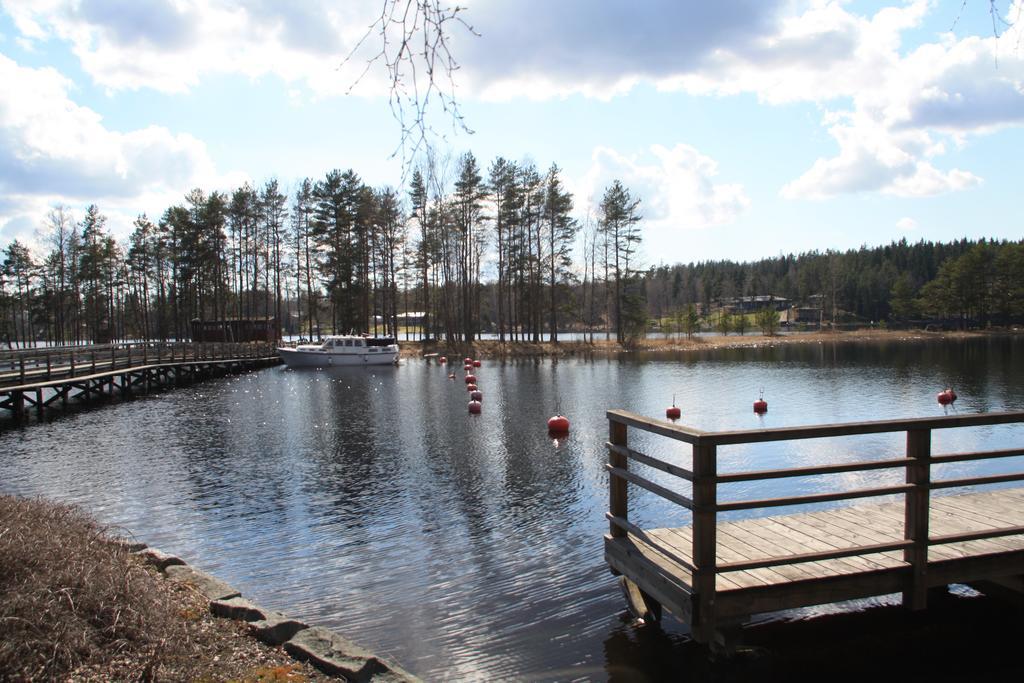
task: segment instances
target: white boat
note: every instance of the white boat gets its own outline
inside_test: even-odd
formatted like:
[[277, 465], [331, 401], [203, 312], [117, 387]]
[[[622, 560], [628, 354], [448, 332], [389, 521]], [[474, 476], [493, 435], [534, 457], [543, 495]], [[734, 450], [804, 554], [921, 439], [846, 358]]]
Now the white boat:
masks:
[[359, 335], [332, 335], [324, 338], [323, 343], [299, 345], [295, 347], [279, 347], [277, 351], [284, 362], [290, 367], [323, 367], [361, 365], [383, 365], [397, 363], [399, 349], [396, 340], [392, 337], [374, 337]]

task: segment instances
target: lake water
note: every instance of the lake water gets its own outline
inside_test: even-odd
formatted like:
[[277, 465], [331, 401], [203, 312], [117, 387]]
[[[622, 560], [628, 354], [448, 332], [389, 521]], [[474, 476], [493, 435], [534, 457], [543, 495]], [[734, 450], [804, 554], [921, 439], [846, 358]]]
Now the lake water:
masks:
[[[960, 396], [954, 411], [966, 413], [1024, 409], [1024, 338], [908, 343], [817, 344], [668, 354], [631, 354], [620, 360], [490, 361], [476, 371], [484, 398], [482, 415], [469, 416], [462, 370], [416, 360], [393, 367], [298, 371], [279, 367], [73, 413], [48, 423], [0, 432], [0, 491], [77, 502], [106, 522], [132, 531], [138, 538], [220, 576], [257, 603], [333, 628], [427, 679], [606, 679], [624, 670], [642, 673], [673, 654], [687, 641], [685, 629], [668, 618], [658, 638], [644, 637], [626, 616], [618, 587], [603, 561], [602, 536], [607, 531], [606, 409], [621, 408], [660, 418], [675, 396], [685, 423], [705, 431], [942, 415], [934, 394], [952, 385]], [[903, 435], [720, 449], [720, 471], [889, 457], [902, 451]], [[1006, 447], [1019, 428], [1002, 426], [934, 433], [933, 452]], [[631, 489], [631, 518], [647, 526], [686, 523], [686, 514], [652, 495]], [[735, 486], [722, 499], [822, 490], [822, 480]], [[685, 464], [688, 450], [666, 439], [632, 437], [631, 446]], [[902, 472], [842, 475], [825, 484], [840, 489], [897, 481]], [[571, 436], [554, 442], [546, 432], [546, 419], [559, 411], [572, 420]], [[762, 388], [770, 411], [760, 418], [750, 408]], [[1021, 458], [1000, 462], [998, 471], [1024, 470]], [[983, 471], [971, 462], [945, 473]]]

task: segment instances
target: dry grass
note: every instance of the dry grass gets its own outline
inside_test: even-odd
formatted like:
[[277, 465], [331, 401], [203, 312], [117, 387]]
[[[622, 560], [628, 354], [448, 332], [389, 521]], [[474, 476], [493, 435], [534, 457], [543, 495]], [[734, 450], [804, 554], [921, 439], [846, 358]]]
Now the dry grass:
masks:
[[855, 331], [827, 331], [769, 336], [757, 335], [700, 336], [688, 339], [682, 334], [678, 338], [660, 339], [640, 339], [627, 348], [617, 342], [605, 340], [603, 334], [596, 334], [594, 343], [579, 341], [563, 341], [556, 344], [549, 343], [477, 341], [470, 344], [436, 342], [425, 344], [409, 341], [400, 345], [403, 358], [419, 358], [425, 353], [438, 353], [458, 362], [465, 356], [487, 359], [509, 359], [538, 357], [609, 356], [638, 351], [694, 351], [711, 349], [796, 344], [887, 342], [899, 342], [940, 338], [966, 338], [985, 335], [985, 332], [946, 332], [900, 331], [867, 329]]
[[167, 581], [114, 541], [99, 524], [72, 506], [0, 495], [0, 680], [149, 681], [163, 680], [184, 681], [301, 681], [324, 679], [307, 666], [294, 663], [280, 649], [268, 648], [242, 634], [242, 625], [210, 617], [206, 601], [192, 589]]

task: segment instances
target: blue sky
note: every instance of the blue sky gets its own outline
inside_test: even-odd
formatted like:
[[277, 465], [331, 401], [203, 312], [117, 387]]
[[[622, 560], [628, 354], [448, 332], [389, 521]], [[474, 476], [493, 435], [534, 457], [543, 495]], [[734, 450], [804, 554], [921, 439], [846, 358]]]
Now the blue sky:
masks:
[[[729, 258], [747, 260], [785, 253], [883, 244], [893, 239], [1021, 238], [1024, 233], [1019, 186], [1024, 156], [1024, 43], [1020, 3], [996, 2], [1003, 23], [994, 36], [987, 1], [807, 2], [772, 0], [589, 2], [582, 0], [466, 0], [463, 16], [480, 35], [452, 28], [458, 98], [473, 135], [453, 133], [433, 142], [452, 157], [470, 149], [484, 168], [497, 156], [561, 167], [582, 221], [593, 211], [605, 186], [618, 177], [642, 200], [646, 264]], [[241, 0], [0, 0], [0, 247], [15, 238], [32, 242], [50, 207], [63, 202], [79, 218], [87, 204], [96, 202], [116, 234], [125, 235], [137, 213], [156, 217], [193, 187], [224, 191], [276, 177], [286, 188], [335, 168], [353, 168], [371, 185], [401, 185], [402, 161], [392, 157], [400, 132], [388, 109], [386, 74], [373, 68], [348, 95], [358, 64], [340, 65], [380, 8], [381, 1], [352, 2]], [[434, 111], [433, 125], [450, 132], [450, 121]]]

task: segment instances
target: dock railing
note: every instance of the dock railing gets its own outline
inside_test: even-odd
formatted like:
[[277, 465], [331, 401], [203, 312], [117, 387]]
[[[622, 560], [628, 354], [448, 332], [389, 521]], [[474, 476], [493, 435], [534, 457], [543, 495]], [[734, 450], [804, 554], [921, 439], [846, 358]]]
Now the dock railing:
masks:
[[266, 342], [220, 343], [168, 342], [152, 341], [93, 345], [50, 347], [0, 351], [0, 388], [137, 367], [152, 364], [210, 361], [267, 357], [277, 354], [274, 345]]
[[[1024, 455], [1024, 448], [933, 455], [930, 436], [933, 430], [1024, 422], [1024, 412], [1008, 412], [739, 431], [707, 432], [619, 410], [607, 411], [610, 429], [608, 470], [610, 477], [608, 522], [612, 539], [633, 535], [664, 557], [690, 572], [693, 608], [690, 620], [695, 638], [707, 643], [715, 626], [716, 575], [724, 573], [901, 550], [905, 562], [911, 567], [912, 579], [903, 594], [904, 602], [915, 609], [925, 607], [927, 590], [926, 573], [929, 546], [1024, 534], [1024, 525], [936, 536], [929, 535], [930, 492], [939, 489], [1024, 481], [1024, 472], [950, 479], [933, 479], [933, 465], [1004, 458]], [[868, 545], [854, 545], [833, 550], [766, 557], [718, 564], [716, 558], [718, 513], [861, 499], [897, 494], [905, 495], [904, 540]], [[717, 447], [778, 441], [791, 441], [894, 432], [906, 433], [905, 453], [900, 457], [835, 464], [717, 473]], [[906, 483], [840, 491], [774, 498], [719, 501], [718, 486], [722, 484], [882, 470], [904, 469]], [[635, 485], [692, 512], [692, 555], [685, 559], [629, 521], [628, 483]], [[688, 469], [629, 448], [628, 429], [633, 428], [692, 445], [692, 466]], [[690, 496], [641, 476], [628, 467], [632, 460], [691, 484]]]

